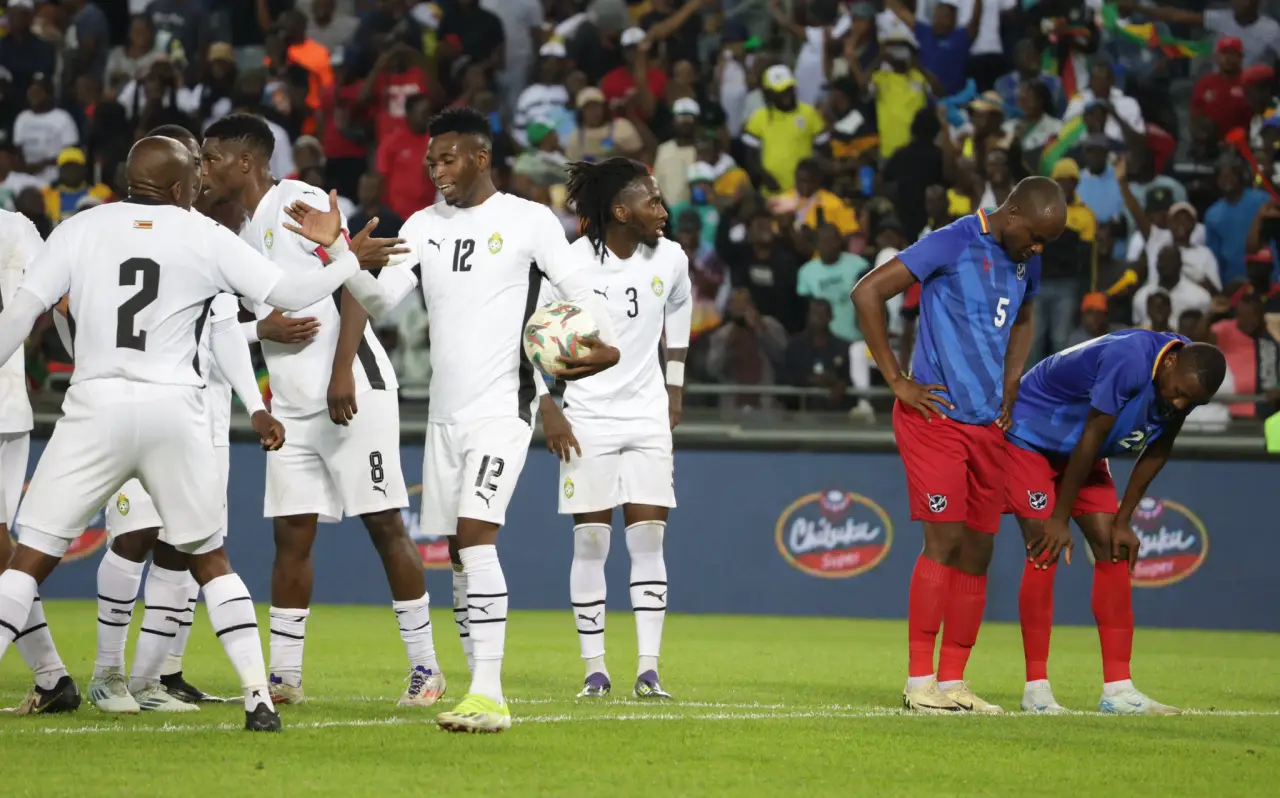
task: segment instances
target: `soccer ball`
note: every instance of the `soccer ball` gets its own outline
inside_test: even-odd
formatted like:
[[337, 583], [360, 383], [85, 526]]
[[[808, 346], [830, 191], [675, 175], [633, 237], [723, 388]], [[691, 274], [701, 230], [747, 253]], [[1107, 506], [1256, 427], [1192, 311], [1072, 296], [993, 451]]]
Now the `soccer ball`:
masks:
[[524, 351], [530, 362], [544, 374], [553, 377], [561, 370], [560, 359], [580, 357], [587, 350], [578, 343], [585, 336], [595, 336], [599, 334], [598, 326], [586, 311], [579, 306], [566, 302], [554, 302], [539, 308], [528, 320], [524, 328], [523, 343]]

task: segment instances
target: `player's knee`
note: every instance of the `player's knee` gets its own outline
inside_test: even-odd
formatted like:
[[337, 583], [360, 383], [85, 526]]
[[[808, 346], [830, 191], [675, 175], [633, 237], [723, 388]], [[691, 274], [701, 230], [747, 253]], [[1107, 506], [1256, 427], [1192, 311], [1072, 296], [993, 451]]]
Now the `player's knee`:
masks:
[[138, 563], [144, 562], [148, 554], [152, 551], [158, 540], [159, 530], [154, 528], [133, 531], [119, 536], [112, 541], [111, 550], [118, 556], [131, 562]]
[[924, 535], [924, 555], [931, 560], [950, 567], [955, 567], [962, 551], [964, 540], [964, 529], [962, 524], [925, 524]]
[[19, 524], [17, 528], [20, 545], [34, 550], [47, 556], [59, 559], [65, 556], [71, 545], [72, 539], [36, 530]]
[[232, 569], [225, 548], [220, 545], [215, 549], [207, 552], [191, 554], [189, 560], [190, 571], [198, 584], [202, 586], [217, 578], [232, 573]]
[[648, 521], [630, 525], [626, 529], [626, 535], [628, 551], [632, 556], [661, 553], [665, 534], [666, 523], [659, 521]]
[[168, 543], [158, 541], [153, 551], [153, 564], [160, 568], [173, 571], [186, 571], [189, 566], [189, 556], [184, 554]]
[[398, 509], [394, 509], [363, 515], [361, 518], [375, 547], [380, 551], [398, 545], [409, 539], [403, 521], [402, 515]]
[[294, 561], [306, 560], [310, 558], [316, 532], [315, 522], [308, 517], [293, 517], [289, 518], [276, 518], [274, 525], [274, 538], [277, 563], [282, 559]]
[[574, 525], [574, 559], [582, 561], [598, 561], [602, 562], [606, 560], [610, 549], [610, 535], [611, 529], [608, 524], [597, 524], [593, 523]]

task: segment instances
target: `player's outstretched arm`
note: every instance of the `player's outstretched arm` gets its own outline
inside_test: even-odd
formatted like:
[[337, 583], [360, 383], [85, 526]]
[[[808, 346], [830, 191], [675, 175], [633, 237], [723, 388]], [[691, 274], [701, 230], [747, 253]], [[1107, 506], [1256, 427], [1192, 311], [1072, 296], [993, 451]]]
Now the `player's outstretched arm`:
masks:
[[286, 274], [256, 250], [230, 231], [212, 222], [208, 222], [207, 232], [208, 250], [213, 261], [213, 283], [218, 290], [242, 296], [257, 304], [263, 304], [286, 311], [299, 311], [330, 295], [360, 270], [356, 255], [348, 248], [345, 237], [338, 235], [326, 252], [331, 262], [322, 270], [293, 274]]
[[248, 343], [234, 314], [227, 318], [214, 321], [211, 331], [210, 346], [214, 361], [250, 415], [265, 409], [254, 371]]
[[1136, 566], [1141, 542], [1133, 530], [1131, 520], [1134, 511], [1147, 492], [1156, 477], [1168, 461], [1177, 436], [1183, 425], [1184, 419], [1179, 418], [1169, 424], [1158, 438], [1144, 449], [1132, 471], [1111, 530], [1111, 553], [1112, 563], [1127, 558], [1131, 574]]

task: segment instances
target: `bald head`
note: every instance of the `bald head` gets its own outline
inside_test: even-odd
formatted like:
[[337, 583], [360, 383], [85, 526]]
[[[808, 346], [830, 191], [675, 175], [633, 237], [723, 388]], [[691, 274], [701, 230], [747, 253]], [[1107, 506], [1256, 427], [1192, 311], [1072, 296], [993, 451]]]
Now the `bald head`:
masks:
[[1064, 231], [1066, 224], [1066, 199], [1063, 191], [1056, 181], [1043, 177], [1027, 177], [1017, 184], [999, 211], [1001, 216], [1001, 245], [1015, 262], [1022, 263], [1042, 253], [1046, 245], [1059, 237]]
[[195, 166], [191, 151], [176, 139], [160, 136], [152, 136], [140, 140], [131, 148], [126, 164], [126, 179], [130, 197], [151, 199], [188, 208], [193, 198]]
[[1012, 204], [1024, 215], [1031, 218], [1050, 216], [1065, 218], [1066, 210], [1066, 197], [1059, 184], [1050, 178], [1038, 176], [1022, 179], [1015, 187], [1009, 198]]

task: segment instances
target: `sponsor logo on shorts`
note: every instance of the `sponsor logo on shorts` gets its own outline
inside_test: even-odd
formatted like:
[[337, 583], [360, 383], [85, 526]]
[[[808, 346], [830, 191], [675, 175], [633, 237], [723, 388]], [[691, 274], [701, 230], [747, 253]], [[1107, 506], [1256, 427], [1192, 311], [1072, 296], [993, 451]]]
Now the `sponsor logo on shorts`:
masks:
[[929, 494], [928, 497], [929, 510], [934, 513], [940, 513], [946, 511], [948, 504], [948, 500], [946, 495], [940, 494]]
[[563, 485], [563, 493], [566, 499], [572, 499], [575, 492], [575, 487], [572, 479], [567, 477], [566, 478]]
[[[106, 517], [105, 508], [98, 511], [90, 521], [83, 533], [73, 541], [63, 558], [63, 563], [85, 558], [99, 551], [108, 540], [108, 534], [106, 528]], [[23, 489], [25, 493], [27, 487], [25, 483]]]
[[502, 250], [503, 244], [503, 240], [500, 234], [495, 232], [488, 240], [487, 246], [491, 254], [496, 255]]
[[892, 523], [883, 508], [867, 497], [847, 491], [831, 490], [806, 495], [796, 500], [781, 513], [776, 526], [775, 541], [781, 555], [792, 566], [810, 575], [825, 578], [844, 578], [856, 576], [874, 568], [887, 556], [892, 542]]
[[1191, 510], [1172, 500], [1144, 497], [1136, 508], [1131, 521], [1133, 529], [1141, 541], [1139, 559], [1132, 578], [1132, 585], [1140, 587], [1158, 587], [1176, 583], [1192, 575], [1203, 564], [1209, 549], [1209, 539], [1204, 524]]
[[1047, 497], [1046, 493], [1038, 491], [1032, 491], [1028, 490], [1028, 505], [1031, 510], [1039, 512], [1044, 510], [1047, 506]]
[[128, 498], [125, 494], [121, 493], [117, 495], [116, 504], [116, 509], [121, 516], [127, 516], [131, 506]]
[[410, 506], [401, 510], [404, 525], [420, 554], [424, 569], [441, 570], [452, 568], [446, 536], [429, 536], [422, 533], [420, 528], [422, 484], [409, 487]]

